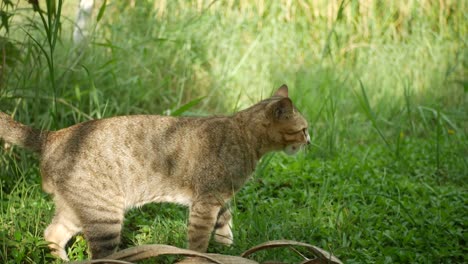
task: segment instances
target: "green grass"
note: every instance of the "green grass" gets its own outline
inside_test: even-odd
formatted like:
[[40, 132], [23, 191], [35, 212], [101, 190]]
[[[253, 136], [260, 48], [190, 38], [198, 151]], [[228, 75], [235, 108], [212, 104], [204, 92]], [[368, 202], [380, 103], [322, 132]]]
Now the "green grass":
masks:
[[[252, 179], [235, 197], [233, 205], [235, 244], [230, 248], [212, 244], [208, 251], [237, 255], [253, 246], [272, 239], [291, 239], [316, 245], [332, 252], [346, 263], [466, 263], [467, 185], [467, 93], [466, 1], [327, 1], [323, 0], [293, 1], [241, 1], [201, 1], [170, 1], [163, 7], [160, 1], [136, 1], [134, 8], [114, 1], [108, 4], [89, 44], [84, 47], [73, 47], [70, 39], [74, 6], [65, 2], [59, 22], [45, 13], [43, 19], [23, 2], [16, 8], [1, 3], [2, 26], [6, 15], [11, 14], [8, 31], [1, 27], [0, 111], [12, 113], [21, 121], [39, 128], [56, 129], [89, 119], [136, 113], [200, 115], [232, 113], [270, 95], [272, 89], [288, 83], [293, 100], [309, 121], [313, 144], [303, 153], [291, 158], [279, 153], [269, 155], [263, 159]], [[54, 213], [51, 198], [41, 192], [37, 156], [18, 148], [0, 150], [0, 263], [42, 263], [54, 261], [41, 235]], [[185, 247], [187, 212], [185, 208], [166, 204], [157, 204], [130, 211], [125, 222], [122, 248], [139, 244], [162, 243]], [[79, 235], [68, 249], [72, 260], [87, 259], [86, 242]], [[298, 260], [285, 251], [273, 250], [255, 255], [258, 260], [280, 259]], [[61, 25], [58, 31], [43, 29], [50, 19], [50, 25]]]

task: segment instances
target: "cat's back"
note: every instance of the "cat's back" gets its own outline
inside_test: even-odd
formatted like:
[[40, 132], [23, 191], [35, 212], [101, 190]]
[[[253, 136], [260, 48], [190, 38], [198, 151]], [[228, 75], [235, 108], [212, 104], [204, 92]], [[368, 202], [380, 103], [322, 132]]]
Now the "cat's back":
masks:
[[121, 144], [126, 144], [120, 140], [126, 140], [128, 144], [131, 139], [141, 138], [148, 133], [159, 134], [172, 124], [177, 123], [176, 119], [172, 117], [153, 115], [132, 115], [128, 116], [120, 116], [103, 119], [86, 121], [57, 131], [49, 132], [45, 147], [45, 152], [61, 150], [66, 151], [77, 151], [78, 148], [84, 148], [92, 144], [92, 149], [95, 149], [108, 143], [117, 141]]
[[177, 147], [181, 148], [185, 145], [189, 145], [193, 151], [198, 150], [203, 151], [203, 148], [215, 148], [217, 144], [226, 144], [233, 140], [241, 133], [232, 118], [226, 117], [210, 117], [204, 118], [176, 117], [153, 115], [130, 115], [83, 122], [57, 131], [50, 132], [47, 137], [42, 155], [43, 160], [53, 159], [53, 155], [62, 157], [97, 154], [111, 157], [120, 151], [141, 148], [158, 147], [163, 149]]
[[83, 122], [57, 131], [49, 132], [41, 154], [41, 162], [44, 169], [49, 170], [54, 168], [65, 167], [85, 162], [90, 163], [96, 160], [106, 160], [113, 159], [118, 155], [128, 151], [140, 145], [148, 146], [150, 137], [160, 137], [168, 127], [177, 122], [177, 119], [172, 117], [152, 115], [133, 115], [131, 116], [121, 116]]

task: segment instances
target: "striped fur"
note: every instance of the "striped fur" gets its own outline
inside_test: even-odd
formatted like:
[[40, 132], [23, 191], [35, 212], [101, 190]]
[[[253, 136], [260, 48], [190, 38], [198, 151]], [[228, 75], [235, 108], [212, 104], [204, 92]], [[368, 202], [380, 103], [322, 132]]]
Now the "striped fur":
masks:
[[231, 116], [199, 118], [156, 116], [124, 116], [85, 122], [57, 131], [37, 131], [14, 121], [5, 114], [0, 113], [0, 137], [8, 141], [40, 152], [43, 189], [53, 195], [56, 206], [55, 216], [45, 232], [45, 239], [51, 243], [49, 248], [59, 257], [67, 259], [64, 248], [68, 240], [79, 232], [83, 232], [89, 244], [93, 258], [101, 258], [110, 254], [118, 247], [125, 211], [130, 208], [152, 202], [172, 202], [188, 206], [190, 210], [188, 233], [189, 249], [205, 252], [211, 236], [214, 231], [216, 241], [225, 244], [232, 244], [232, 215], [225, 205], [249, 178], [261, 156], [268, 152], [283, 150], [292, 154], [309, 141], [306, 121], [293, 105], [287, 94], [287, 87], [282, 86], [275, 95]]

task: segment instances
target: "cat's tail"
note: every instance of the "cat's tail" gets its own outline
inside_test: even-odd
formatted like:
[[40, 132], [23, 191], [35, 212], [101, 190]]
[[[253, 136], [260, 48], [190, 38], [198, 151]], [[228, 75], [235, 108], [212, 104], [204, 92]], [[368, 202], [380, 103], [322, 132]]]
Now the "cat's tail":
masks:
[[47, 132], [38, 130], [32, 128], [15, 121], [8, 115], [0, 111], [0, 139], [3, 139], [5, 142], [20, 146], [37, 152], [41, 152], [43, 144], [47, 136]]

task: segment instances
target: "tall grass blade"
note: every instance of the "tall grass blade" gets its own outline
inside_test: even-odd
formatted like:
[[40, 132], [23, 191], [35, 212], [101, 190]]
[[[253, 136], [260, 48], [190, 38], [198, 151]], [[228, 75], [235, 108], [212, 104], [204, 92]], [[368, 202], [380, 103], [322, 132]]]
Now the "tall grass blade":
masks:
[[372, 125], [389, 150], [393, 150], [391, 145], [387, 139], [383, 134], [377, 123], [377, 118], [370, 105], [370, 103], [364, 86], [361, 80], [359, 78], [359, 82], [362, 96], [360, 96], [354, 91], [356, 97], [360, 103], [362, 109], [370, 121], [371, 121]]
[[172, 112], [171, 115], [174, 116], [179, 116], [186, 112], [195, 106], [199, 104], [202, 100], [206, 98], [206, 96], [205, 96], [192, 100], [189, 102], [183, 105], [177, 109]]
[[343, 17], [343, 13], [344, 9], [347, 4], [345, 1], [346, 0], [341, 0], [336, 18], [331, 28], [328, 33], [326, 41], [322, 50], [321, 60], [323, 61], [324, 60], [326, 55], [330, 56], [332, 59], [332, 52], [330, 47], [331, 43], [331, 38], [334, 33], [335, 35], [335, 29], [336, 25]]
[[101, 20], [105, 12], [107, 4], [107, 0], [104, 0], [100, 8], [96, 19], [98, 23]]
[[440, 172], [441, 167], [440, 166], [440, 143], [442, 130], [442, 126], [440, 110], [438, 109], [437, 108], [436, 117], [436, 121], [437, 119], [436, 126], [436, 168], [437, 172]]
[[416, 131], [415, 124], [413, 120], [412, 114], [411, 99], [411, 92], [409, 82], [409, 80], [406, 80], [404, 86], [404, 98], [405, 102], [406, 110], [408, 121], [409, 122], [411, 126], [411, 131], [414, 133]]

